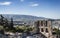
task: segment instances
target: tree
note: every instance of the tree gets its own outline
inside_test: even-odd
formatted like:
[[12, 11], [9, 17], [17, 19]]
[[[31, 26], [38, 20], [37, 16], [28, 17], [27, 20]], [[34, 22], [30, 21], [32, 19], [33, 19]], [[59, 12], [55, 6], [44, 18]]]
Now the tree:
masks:
[[10, 29], [13, 29], [13, 18], [11, 18], [10, 27]]
[[57, 36], [57, 38], [59, 38], [60, 32], [60, 30], [56, 28], [52, 29], [54, 30]]
[[8, 27], [8, 21], [9, 20], [5, 19], [4, 28]]
[[0, 24], [3, 25], [4, 19], [3, 21], [4, 18], [1, 14], [0, 17]]

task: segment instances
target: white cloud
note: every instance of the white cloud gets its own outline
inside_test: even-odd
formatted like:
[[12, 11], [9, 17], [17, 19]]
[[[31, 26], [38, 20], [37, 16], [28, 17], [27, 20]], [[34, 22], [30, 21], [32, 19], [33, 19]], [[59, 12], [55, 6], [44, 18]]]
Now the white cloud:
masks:
[[22, 2], [25, 0], [20, 0]]
[[13, 2], [0, 2], [0, 5], [9, 5]]
[[40, 4], [36, 3], [31, 2], [29, 6], [35, 7], [40, 6], [38, 5]]
[[30, 6], [34, 7], [39, 6], [39, 4], [35, 3], [37, 4], [33, 4]]

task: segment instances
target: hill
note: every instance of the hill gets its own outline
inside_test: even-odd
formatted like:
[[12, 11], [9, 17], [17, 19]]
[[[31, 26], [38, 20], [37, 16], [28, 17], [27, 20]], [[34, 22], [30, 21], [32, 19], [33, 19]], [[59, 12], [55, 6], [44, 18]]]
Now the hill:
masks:
[[11, 16], [12, 17], [14, 21], [34, 21], [39, 20], [48, 19], [44, 17], [40, 17], [28, 15], [19, 15], [7, 14], [3, 14], [4, 17], [10, 20]]

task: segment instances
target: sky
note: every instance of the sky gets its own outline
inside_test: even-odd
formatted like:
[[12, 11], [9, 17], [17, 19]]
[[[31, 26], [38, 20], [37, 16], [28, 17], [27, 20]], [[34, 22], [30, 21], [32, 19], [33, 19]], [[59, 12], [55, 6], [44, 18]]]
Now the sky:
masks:
[[31, 15], [41, 17], [52, 18], [56, 19], [60, 19], [60, 0], [0, 0], [0, 14], [12, 14], [25, 15]]

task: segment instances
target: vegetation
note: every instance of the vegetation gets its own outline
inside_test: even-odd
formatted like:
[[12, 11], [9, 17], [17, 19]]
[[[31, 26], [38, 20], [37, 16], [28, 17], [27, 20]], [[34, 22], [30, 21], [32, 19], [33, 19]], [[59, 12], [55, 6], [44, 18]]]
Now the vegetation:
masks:
[[60, 30], [56, 28], [52, 29], [54, 30], [56, 34], [60, 35]]
[[33, 30], [33, 28], [24, 26], [17, 26], [16, 29], [16, 31], [21, 32], [25, 32], [29, 31], [29, 32]]
[[[13, 27], [13, 18], [11, 18], [11, 21], [8, 21], [8, 19], [3, 17], [4, 16], [0, 15], [0, 31], [2, 31], [2, 30], [8, 32], [27, 32], [27, 33], [33, 30], [33, 28], [32, 27], [28, 27], [24, 25], [22, 26]], [[0, 33], [1, 33], [2, 32], [0, 32]]]
[[60, 30], [56, 28], [52, 29], [54, 30], [57, 36], [57, 38], [59, 38], [60, 32]]
[[12, 30], [13, 24], [13, 19], [11, 17], [11, 22], [9, 24], [9, 22], [6, 17], [5, 19], [1, 14], [0, 17], [0, 33], [3, 31], [7, 31]]

